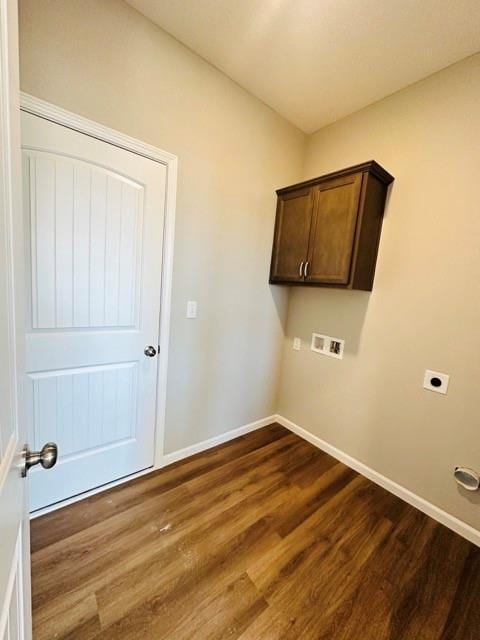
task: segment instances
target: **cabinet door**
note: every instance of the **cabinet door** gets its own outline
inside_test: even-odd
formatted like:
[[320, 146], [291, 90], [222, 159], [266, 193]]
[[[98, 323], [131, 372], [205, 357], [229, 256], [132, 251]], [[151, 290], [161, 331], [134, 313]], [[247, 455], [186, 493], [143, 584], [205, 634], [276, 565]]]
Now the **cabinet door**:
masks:
[[362, 172], [324, 182], [315, 188], [314, 208], [312, 230], [310, 236], [306, 282], [315, 283], [347, 284], [349, 280], [362, 179]]
[[310, 188], [305, 188], [278, 196], [275, 232], [270, 277], [270, 282], [280, 282], [303, 281], [301, 266], [307, 261], [308, 246], [312, 220], [313, 200], [313, 195]]

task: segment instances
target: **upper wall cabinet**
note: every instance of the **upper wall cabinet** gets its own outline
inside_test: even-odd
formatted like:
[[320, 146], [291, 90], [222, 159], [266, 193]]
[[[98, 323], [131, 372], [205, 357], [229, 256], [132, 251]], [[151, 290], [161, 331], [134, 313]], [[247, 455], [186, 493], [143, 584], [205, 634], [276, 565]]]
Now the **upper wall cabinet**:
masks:
[[383, 214], [388, 186], [395, 179], [373, 160], [292, 186], [279, 189], [270, 275], [270, 283], [339, 287], [351, 289], [368, 290], [372, 288]]

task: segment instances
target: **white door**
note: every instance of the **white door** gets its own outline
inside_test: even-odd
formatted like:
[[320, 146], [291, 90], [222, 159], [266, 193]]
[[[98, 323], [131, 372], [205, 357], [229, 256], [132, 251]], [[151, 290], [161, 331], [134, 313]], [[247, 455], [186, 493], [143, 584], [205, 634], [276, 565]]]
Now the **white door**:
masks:
[[164, 165], [29, 113], [22, 113], [22, 148], [27, 259], [27, 404], [29, 412], [29, 443], [36, 449], [49, 440], [58, 444], [59, 463], [48, 473], [33, 469], [30, 475], [30, 507], [35, 510], [152, 466], [154, 461], [154, 447], [158, 349], [166, 170]]
[[21, 226], [20, 142], [19, 127], [18, 90], [17, 3], [13, 0], [0, 0], [0, 640], [28, 640], [31, 636], [29, 575], [30, 571], [29, 542], [29, 526], [27, 514], [26, 483], [21, 476], [19, 467], [21, 451], [25, 442], [25, 419], [22, 409], [24, 404], [22, 390], [24, 372], [23, 367], [24, 340], [23, 331], [23, 236]]

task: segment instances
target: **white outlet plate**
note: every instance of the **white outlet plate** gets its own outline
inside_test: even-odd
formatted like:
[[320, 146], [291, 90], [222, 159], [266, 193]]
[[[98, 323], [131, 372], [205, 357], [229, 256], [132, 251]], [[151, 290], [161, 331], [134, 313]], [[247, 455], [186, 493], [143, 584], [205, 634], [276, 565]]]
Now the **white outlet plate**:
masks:
[[189, 319], [193, 319], [197, 317], [197, 302], [195, 301], [189, 301], [187, 302], [187, 306], [186, 317]]
[[338, 359], [342, 359], [345, 345], [345, 340], [317, 333], [312, 333], [311, 350], [317, 353]]
[[445, 395], [448, 389], [450, 375], [432, 370], [426, 370], [424, 376], [423, 387], [428, 390]]
[[294, 337], [293, 342], [293, 349], [298, 351], [301, 350], [301, 339], [297, 337]]

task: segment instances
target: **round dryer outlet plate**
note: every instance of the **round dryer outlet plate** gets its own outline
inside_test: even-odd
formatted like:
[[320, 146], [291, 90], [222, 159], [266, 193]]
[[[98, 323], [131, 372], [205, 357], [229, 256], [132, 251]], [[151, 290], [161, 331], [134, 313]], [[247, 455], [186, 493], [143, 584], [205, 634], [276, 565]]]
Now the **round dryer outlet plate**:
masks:
[[423, 382], [423, 387], [428, 390], [445, 395], [448, 389], [450, 375], [440, 372], [426, 369]]

